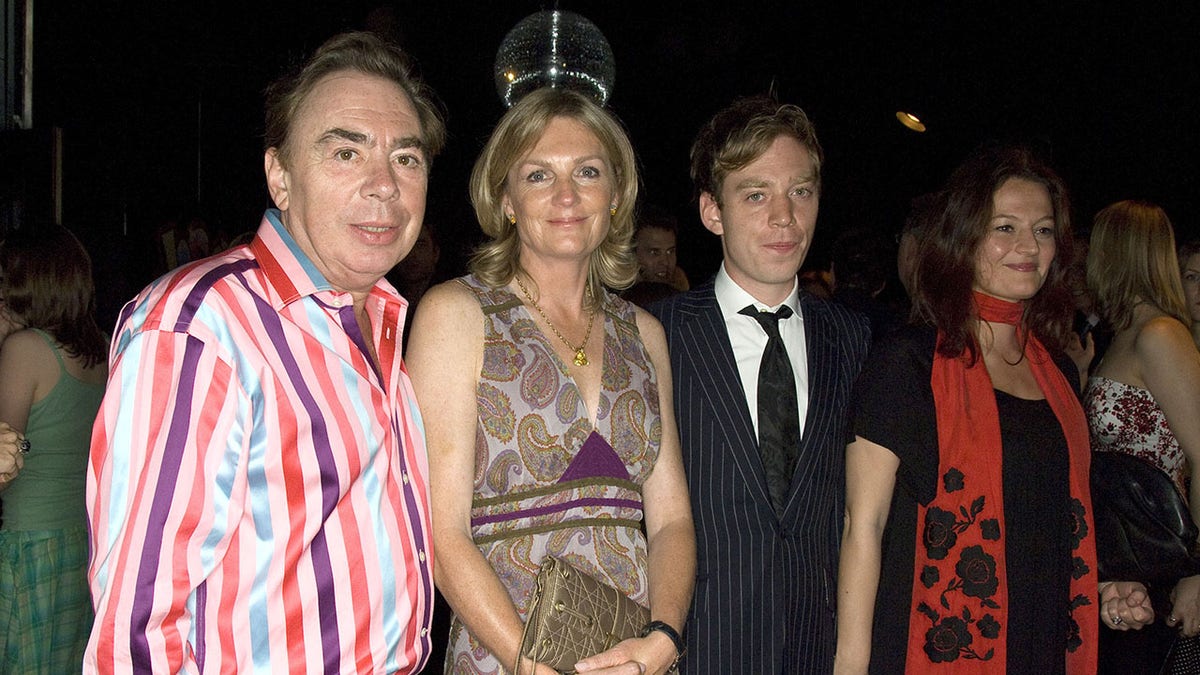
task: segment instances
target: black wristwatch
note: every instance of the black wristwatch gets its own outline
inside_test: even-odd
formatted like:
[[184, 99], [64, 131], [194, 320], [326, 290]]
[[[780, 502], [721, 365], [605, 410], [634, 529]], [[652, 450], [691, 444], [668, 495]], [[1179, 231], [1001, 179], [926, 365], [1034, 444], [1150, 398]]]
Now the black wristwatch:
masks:
[[668, 637], [672, 642], [676, 650], [676, 657], [669, 670], [675, 669], [686, 650], [686, 645], [680, 633], [667, 623], [662, 621], [655, 620], [650, 622], [645, 625], [641, 632], [640, 637], [647, 637], [651, 633], [657, 631], [662, 633]]

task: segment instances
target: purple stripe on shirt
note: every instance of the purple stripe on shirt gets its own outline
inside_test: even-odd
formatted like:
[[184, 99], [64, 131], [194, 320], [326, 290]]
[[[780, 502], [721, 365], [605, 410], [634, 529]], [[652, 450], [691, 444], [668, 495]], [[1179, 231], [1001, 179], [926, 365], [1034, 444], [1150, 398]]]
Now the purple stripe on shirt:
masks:
[[644, 504], [638, 500], [633, 500], [610, 498], [584, 498], [562, 503], [498, 514], [494, 514], [471, 519], [472, 526], [476, 526], [498, 522], [514, 520], [522, 518], [539, 516], [562, 511], [577, 507], [600, 506], [612, 506], [642, 510]]
[[197, 588], [195, 593], [196, 599], [195, 624], [195, 657], [197, 669], [201, 673], [205, 672], [206, 650], [206, 641], [205, 637], [207, 609], [207, 581], [203, 581]]
[[173, 500], [180, 493], [177, 489], [179, 469], [188, 436], [196, 366], [203, 350], [203, 343], [195, 337], [188, 336], [181, 364], [175, 411], [171, 416], [164, 452], [147, 523], [146, 541], [141, 551], [131, 617], [130, 657], [137, 671], [151, 672], [152, 662], [146, 631], [153, 607], [155, 580], [159, 573], [160, 555], [165, 528]]
[[212, 269], [201, 277], [190, 290], [182, 305], [174, 328], [175, 332], [187, 332], [197, 312], [202, 305], [204, 297], [210, 292], [213, 285], [218, 281], [227, 276], [240, 273], [247, 269], [258, 267], [257, 262], [252, 260], [239, 260]]
[[325, 673], [337, 673], [340, 668], [340, 641], [337, 627], [335, 585], [324, 528], [336, 505], [339, 495], [338, 479], [326, 422], [322, 409], [310, 389], [308, 381], [286, 340], [280, 316], [263, 298], [256, 298], [256, 306], [265, 331], [287, 375], [289, 383], [299, 398], [310, 422], [312, 444], [320, 469], [322, 500], [322, 526], [315, 534], [309, 547], [317, 596], [319, 621]]
[[370, 355], [370, 351], [355, 315], [353, 306], [344, 306], [339, 309], [338, 313], [341, 324], [348, 336], [361, 352], [382, 386], [383, 378], [378, 366]]
[[[425, 536], [421, 526], [422, 520], [416, 507], [418, 502], [413, 489], [416, 480], [403, 481], [403, 489], [405, 496], [405, 508], [414, 542], [415, 551], [426, 551], [424, 540]], [[393, 415], [392, 426], [399, 450], [399, 458], [402, 474], [412, 476], [406, 461], [404, 433], [400, 425], [400, 415]], [[434, 585], [431, 572], [430, 557], [426, 556], [426, 563], [419, 565], [419, 576], [427, 598], [434, 598]], [[432, 647], [430, 629], [419, 635], [419, 641], [422, 646], [421, 653], [421, 660], [413, 672], [420, 672], [429, 658]], [[426, 603], [422, 627], [432, 628], [434, 603], [432, 600]]]

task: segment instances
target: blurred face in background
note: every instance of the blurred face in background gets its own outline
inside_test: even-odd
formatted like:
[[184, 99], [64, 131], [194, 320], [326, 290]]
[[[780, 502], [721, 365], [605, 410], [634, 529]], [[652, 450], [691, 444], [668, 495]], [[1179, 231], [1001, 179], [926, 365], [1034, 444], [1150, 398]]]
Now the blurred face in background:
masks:
[[637, 232], [635, 249], [641, 280], [670, 283], [674, 277], [677, 260], [676, 235], [672, 231], [655, 227], [645, 227]]
[[1182, 264], [1182, 280], [1190, 315], [1193, 323], [1200, 323], [1200, 253], [1189, 256]]

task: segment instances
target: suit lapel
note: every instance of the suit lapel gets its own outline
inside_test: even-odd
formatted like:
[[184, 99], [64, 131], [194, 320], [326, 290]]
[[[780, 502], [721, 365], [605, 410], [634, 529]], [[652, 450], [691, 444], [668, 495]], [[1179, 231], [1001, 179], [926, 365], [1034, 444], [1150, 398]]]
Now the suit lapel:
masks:
[[770, 501], [765, 474], [758, 451], [758, 446], [724, 319], [721, 314], [710, 282], [697, 290], [699, 295], [694, 316], [680, 326], [679, 336], [684, 350], [682, 368], [695, 374], [697, 386], [702, 390], [714, 413], [714, 422], [718, 432], [722, 434], [738, 468], [755, 499], [769, 506]]

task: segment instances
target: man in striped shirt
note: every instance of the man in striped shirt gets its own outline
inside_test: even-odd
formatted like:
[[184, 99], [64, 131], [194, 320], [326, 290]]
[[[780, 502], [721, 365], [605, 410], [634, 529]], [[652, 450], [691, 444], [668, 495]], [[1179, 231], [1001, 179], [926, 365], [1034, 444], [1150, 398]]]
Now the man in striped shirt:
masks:
[[423, 85], [410, 77], [404, 54], [367, 34], [345, 34], [327, 41], [297, 75], [281, 80], [267, 94], [265, 172], [273, 203], [251, 244], [176, 270], [147, 288], [123, 310], [113, 339], [110, 382], [93, 434], [87, 487], [92, 539], [91, 583], [97, 616], [83, 665], [87, 673], [414, 673], [428, 659], [433, 590], [424, 432], [399, 349], [406, 301], [381, 277], [409, 251], [422, 225], [430, 161], [444, 142], [444, 126]]

